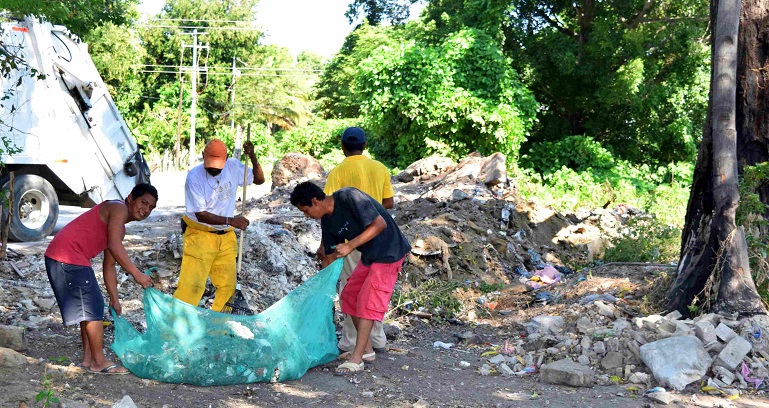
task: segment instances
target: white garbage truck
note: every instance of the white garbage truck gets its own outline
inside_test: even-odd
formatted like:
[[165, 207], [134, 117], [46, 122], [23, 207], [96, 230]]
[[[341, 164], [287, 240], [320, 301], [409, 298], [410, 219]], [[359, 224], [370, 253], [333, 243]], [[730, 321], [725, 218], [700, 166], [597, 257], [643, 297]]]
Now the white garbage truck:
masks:
[[[0, 58], [7, 58], [11, 69], [3, 73], [0, 100], [0, 162], [5, 164], [0, 170], [0, 189], [5, 192], [2, 220], [6, 220], [9, 206], [13, 208], [8, 237], [16, 241], [38, 241], [49, 235], [56, 225], [60, 204], [91, 207], [105, 200], [125, 198], [136, 184], [150, 181], [150, 171], [130, 130], [118, 110], [90, 57], [87, 45], [65, 28], [33, 17], [19, 21], [5, 22], [0, 25]], [[14, 174], [12, 203], [8, 202], [11, 170]]]

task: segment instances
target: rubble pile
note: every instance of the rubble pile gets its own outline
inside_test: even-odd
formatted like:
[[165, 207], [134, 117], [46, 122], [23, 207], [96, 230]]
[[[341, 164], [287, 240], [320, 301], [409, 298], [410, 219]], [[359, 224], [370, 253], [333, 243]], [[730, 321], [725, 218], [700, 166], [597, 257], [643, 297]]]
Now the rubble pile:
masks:
[[[648, 397], [664, 403], [668, 398], [658, 386], [680, 391], [696, 383], [703, 391], [730, 397], [751, 389], [765, 389], [769, 371], [766, 334], [760, 331], [769, 324], [711, 313], [686, 320], [678, 313], [647, 315], [662, 278], [676, 273], [668, 265], [638, 266], [631, 270], [620, 267], [571, 270], [599, 258], [608, 238], [622, 234], [629, 217], [640, 215], [621, 206], [564, 214], [520, 198], [513, 180], [507, 178], [505, 157], [499, 153], [486, 157], [473, 153], [457, 163], [448, 158], [432, 157], [415, 162], [393, 179], [395, 208], [390, 212], [413, 247], [398, 283], [400, 291], [412, 290], [428, 280], [451, 282], [462, 288], [459, 296], [465, 301], [454, 323], [466, 329], [468, 324], [484, 323], [505, 328], [505, 335], [488, 343], [467, 331], [457, 337], [462, 345], [483, 350], [477, 369], [480, 374], [539, 378], [543, 382], [581, 387], [617, 383], [627, 384], [631, 392], [651, 391]], [[318, 221], [307, 218], [289, 203], [289, 193], [298, 182], [308, 180], [324, 186], [323, 168], [310, 156], [287, 155], [272, 175], [274, 187], [269, 194], [246, 203], [246, 216], [252, 221], [247, 230], [239, 280], [253, 309], [264, 310], [317, 272], [319, 264], [315, 257], [321, 234]], [[0, 324], [38, 328], [60, 323], [41, 254], [29, 255], [11, 254], [11, 262], [0, 262]], [[155, 286], [166, 293], [173, 293], [181, 264], [182, 240], [177, 227], [153, 246], [130, 252], [140, 269], [156, 267]], [[141, 309], [141, 289], [119, 273], [119, 283], [125, 311]], [[408, 310], [394, 314], [404, 328], [410, 321], [430, 319], [432, 310]], [[214, 289], [210, 285], [201, 303], [211, 303]], [[131, 322], [140, 325], [144, 316], [129, 313]], [[99, 279], [101, 262], [93, 262]], [[451, 343], [437, 342], [438, 346], [450, 349]]]
[[746, 391], [765, 390], [765, 382], [769, 375], [769, 357], [766, 338], [760, 327], [766, 327], [766, 317], [738, 320], [736, 315], [703, 314], [692, 319], [685, 319], [676, 311], [663, 316], [657, 314], [631, 318], [615, 304], [623, 299], [610, 300], [608, 296], [601, 296], [602, 300], [596, 300], [596, 296], [586, 296], [588, 302], [573, 302], [559, 315], [539, 315], [522, 324], [520, 338], [482, 354], [488, 357], [478, 370], [484, 376], [493, 373], [512, 376], [529, 376], [538, 373], [542, 382], [592, 388], [596, 384], [624, 383], [632, 391], [652, 390], [658, 392], [665, 392], [655, 385], [681, 391], [691, 384], [710, 394], [733, 398]]

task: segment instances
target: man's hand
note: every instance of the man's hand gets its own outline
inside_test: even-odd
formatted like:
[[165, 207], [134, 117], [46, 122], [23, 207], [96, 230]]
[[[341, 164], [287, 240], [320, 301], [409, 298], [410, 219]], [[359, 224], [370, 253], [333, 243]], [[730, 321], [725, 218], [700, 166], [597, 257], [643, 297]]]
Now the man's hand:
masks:
[[249, 226], [250, 222], [248, 219], [242, 216], [238, 216], [236, 217], [230, 218], [229, 225], [241, 230], [244, 230]]
[[136, 282], [145, 289], [150, 286], [152, 285], [152, 280], [150, 276], [140, 272], [137, 273], [133, 275], [133, 277]]
[[326, 267], [331, 264], [331, 263], [337, 259], [336, 252], [328, 255], [325, 255], [321, 263], [321, 269]]
[[109, 305], [109, 306], [113, 308], [118, 316], [122, 315], [122, 308], [118, 299], [116, 298], [110, 298]]
[[246, 141], [243, 145], [243, 152], [249, 157], [254, 154], [254, 146], [250, 141]]
[[334, 254], [338, 258], [345, 257], [355, 249], [349, 242], [345, 243], [342, 243], [337, 245]]

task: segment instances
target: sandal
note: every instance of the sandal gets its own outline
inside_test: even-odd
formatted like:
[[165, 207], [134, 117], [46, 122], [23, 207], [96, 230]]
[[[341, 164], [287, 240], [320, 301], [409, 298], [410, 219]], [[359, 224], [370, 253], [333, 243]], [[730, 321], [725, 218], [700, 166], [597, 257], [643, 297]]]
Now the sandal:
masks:
[[358, 364], [347, 361], [343, 363], [337, 367], [334, 373], [335, 375], [340, 376], [358, 372], [362, 372], [364, 368], [364, 363], [362, 362]]
[[[376, 359], [376, 352], [372, 352], [367, 354], [363, 354], [362, 358], [363, 362], [368, 363], [373, 363]], [[352, 353], [350, 350], [339, 355], [338, 358], [342, 360], [347, 360], [351, 357]]]
[[93, 374], [103, 374], [118, 375], [122, 375], [129, 374], [129, 370], [123, 371], [115, 371], [115, 370], [120, 368], [120, 366], [116, 364], [113, 364], [108, 366], [101, 370], [97, 371], [92, 370], [88, 369], [89, 372]]

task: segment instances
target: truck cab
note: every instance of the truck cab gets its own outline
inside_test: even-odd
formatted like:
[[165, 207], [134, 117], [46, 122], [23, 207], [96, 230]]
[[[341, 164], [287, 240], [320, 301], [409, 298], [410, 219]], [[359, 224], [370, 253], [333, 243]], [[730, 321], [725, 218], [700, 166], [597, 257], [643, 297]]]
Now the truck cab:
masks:
[[[60, 205], [91, 207], [105, 200], [125, 199], [136, 184], [150, 182], [150, 171], [132, 134], [113, 101], [89, 54], [87, 45], [65, 28], [33, 17], [28, 17], [21, 21], [1, 23], [0, 31], [2, 43], [12, 58], [13, 68], [3, 78], [0, 99], [0, 162], [5, 164], [0, 170], [0, 188], [8, 197], [12, 191], [13, 201], [4, 200], [2, 221], [6, 220], [9, 206], [13, 208], [8, 238], [18, 241], [40, 241], [51, 233], [56, 224]], [[12, 189], [10, 173], [14, 174]]]

